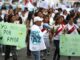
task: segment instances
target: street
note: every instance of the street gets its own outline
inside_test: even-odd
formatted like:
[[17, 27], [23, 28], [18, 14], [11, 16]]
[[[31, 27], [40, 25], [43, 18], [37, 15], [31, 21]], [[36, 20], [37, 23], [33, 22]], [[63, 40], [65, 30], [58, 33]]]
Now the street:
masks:
[[[26, 49], [21, 49], [23, 50], [18, 51], [18, 60], [33, 60], [33, 59], [32, 55], [31, 57], [27, 57], [26, 54]], [[52, 55], [53, 51], [52, 49], [50, 53], [51, 53], [48, 57], [47, 55], [47, 60], [52, 60], [53, 54]], [[70, 60], [80, 60], [80, 57], [72, 57], [72, 59]], [[66, 57], [61, 56], [61, 59], [59, 60], [68, 60], [68, 58]], [[4, 60], [4, 55], [3, 57], [0, 53], [0, 60]], [[12, 58], [9, 59], [12, 60]]]

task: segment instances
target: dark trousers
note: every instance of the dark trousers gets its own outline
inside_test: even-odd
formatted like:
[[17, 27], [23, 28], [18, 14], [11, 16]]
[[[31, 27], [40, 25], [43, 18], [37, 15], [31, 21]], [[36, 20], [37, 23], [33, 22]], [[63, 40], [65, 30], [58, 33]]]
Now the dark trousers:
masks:
[[31, 56], [31, 52], [29, 48], [29, 42], [30, 38], [29, 40], [30, 34], [30, 30], [28, 30], [28, 33], [26, 38], [27, 48], [27, 56]]
[[59, 40], [54, 40], [54, 44], [56, 48], [55, 52], [54, 53], [53, 60], [57, 60], [55, 59], [60, 60], [60, 55], [59, 44]]
[[71, 56], [68, 56], [68, 60], [71, 60]]
[[16, 47], [17, 46], [12, 46], [6, 45], [5, 48], [6, 48], [5, 53], [5, 60], [7, 60], [11, 57], [9, 56], [11, 51], [12, 55], [13, 60], [17, 60]]
[[2, 45], [0, 43], [0, 53], [2, 53]]
[[31, 56], [31, 52], [29, 48], [29, 43], [27, 46], [27, 56]]
[[0, 53], [5, 53], [5, 45], [1, 45], [0, 43]]

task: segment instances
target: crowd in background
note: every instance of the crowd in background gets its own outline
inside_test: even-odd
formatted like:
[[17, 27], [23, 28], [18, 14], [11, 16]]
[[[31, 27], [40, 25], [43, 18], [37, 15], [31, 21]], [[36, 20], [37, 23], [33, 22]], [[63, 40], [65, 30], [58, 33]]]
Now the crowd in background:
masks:
[[[60, 34], [65, 33], [66, 30], [67, 35], [68, 34], [80, 34], [79, 30], [80, 32], [80, 7], [75, 4], [73, 7], [74, 8], [61, 9], [65, 7], [59, 8], [53, 8], [52, 6], [52, 8], [48, 6], [48, 8], [45, 8], [45, 6], [43, 7], [37, 7], [36, 4], [35, 2], [32, 6], [34, 6], [34, 8], [32, 8], [31, 12], [30, 9], [26, 7], [25, 6], [23, 10], [22, 7], [18, 6], [14, 9], [13, 6], [9, 5], [7, 8], [5, 5], [1, 6], [0, 13], [0, 22], [16, 23], [17, 24], [25, 24], [28, 29], [26, 39], [27, 45], [28, 43], [27, 48], [27, 55], [30, 56], [31, 56], [31, 54], [32, 52], [35, 58], [35, 60], [40, 60], [40, 56], [42, 56], [42, 60], [43, 59], [45, 60], [48, 54], [49, 55], [50, 53], [50, 44], [54, 42], [55, 47], [56, 47], [53, 59], [54, 60], [57, 58], [57, 60], [60, 60], [59, 47], [59, 40], [60, 40], [59, 38]], [[36, 25], [38, 25], [41, 31], [40, 32], [48, 31], [44, 34], [43, 38], [45, 39], [43, 39], [45, 43], [46, 47], [47, 48], [41, 51], [34, 52], [31, 50], [30, 49], [30, 36], [31, 38], [30, 34], [34, 25]], [[10, 59], [9, 58], [9, 54], [12, 53], [13, 56], [13, 60], [17, 60], [16, 47], [14, 46], [6, 46], [0, 45], [0, 47], [1, 53], [6, 53], [5, 54], [5, 59], [6, 60]], [[35, 30], [38, 28], [35, 26], [34, 29]], [[64, 32], [61, 33], [61, 31], [63, 31], [64, 29]], [[69, 29], [72, 27], [72, 30]], [[63, 29], [61, 29], [62, 26]], [[74, 29], [74, 33], [73, 31]], [[4, 54], [2, 54], [3, 56]], [[60, 30], [59, 28], [60, 27]], [[58, 30], [60, 31], [57, 31]], [[71, 31], [68, 31], [69, 30]], [[2, 47], [4, 48], [1, 48]], [[11, 51], [12, 49], [12, 52]]]

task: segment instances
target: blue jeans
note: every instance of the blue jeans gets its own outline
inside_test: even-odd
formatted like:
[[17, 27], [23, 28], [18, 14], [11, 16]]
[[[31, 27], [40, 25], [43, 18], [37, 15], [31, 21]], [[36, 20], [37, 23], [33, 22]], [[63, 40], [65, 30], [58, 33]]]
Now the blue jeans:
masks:
[[32, 52], [34, 59], [35, 60], [40, 60], [40, 51], [32, 51]]

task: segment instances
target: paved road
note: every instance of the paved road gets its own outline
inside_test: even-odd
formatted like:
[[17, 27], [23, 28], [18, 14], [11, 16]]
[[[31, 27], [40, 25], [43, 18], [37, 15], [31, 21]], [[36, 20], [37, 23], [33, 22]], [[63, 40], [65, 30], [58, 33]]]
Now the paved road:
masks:
[[[23, 50], [18, 51], [18, 60], [33, 60], [33, 57], [27, 57], [26, 54], [26, 49], [21, 49]], [[47, 60], [52, 60], [52, 54], [53, 56], [52, 51], [50, 56], [47, 56]], [[80, 57], [72, 57], [72, 59], [70, 60], [80, 60]], [[62, 55], [60, 60], [68, 60], [67, 57], [62, 57]], [[1, 56], [1, 53], [0, 55], [0, 60], [4, 60], [4, 56]], [[10, 60], [12, 60], [11, 57]]]

